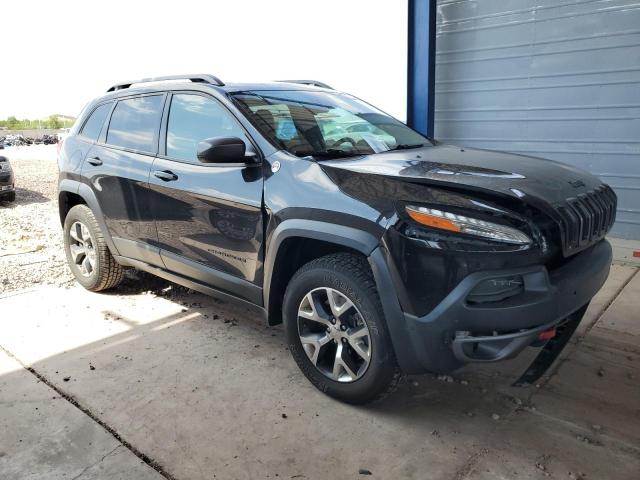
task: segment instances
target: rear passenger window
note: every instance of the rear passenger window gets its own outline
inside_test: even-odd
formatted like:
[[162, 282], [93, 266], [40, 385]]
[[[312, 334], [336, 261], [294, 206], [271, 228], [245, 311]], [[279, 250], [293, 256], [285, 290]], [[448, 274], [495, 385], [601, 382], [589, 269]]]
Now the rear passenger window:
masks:
[[197, 146], [200, 141], [214, 137], [238, 137], [249, 143], [243, 130], [229, 112], [216, 101], [210, 98], [199, 95], [187, 94], [175, 94], [172, 98], [167, 128], [166, 149], [166, 155], [173, 159], [182, 160], [197, 163]]
[[105, 119], [111, 108], [112, 102], [98, 106], [92, 113], [82, 128], [81, 135], [86, 138], [93, 141], [97, 140], [103, 125]]
[[155, 153], [156, 149], [155, 141], [159, 128], [163, 99], [162, 95], [133, 98], [119, 101], [116, 106], [112, 115], [107, 135], [107, 144], [145, 152]]

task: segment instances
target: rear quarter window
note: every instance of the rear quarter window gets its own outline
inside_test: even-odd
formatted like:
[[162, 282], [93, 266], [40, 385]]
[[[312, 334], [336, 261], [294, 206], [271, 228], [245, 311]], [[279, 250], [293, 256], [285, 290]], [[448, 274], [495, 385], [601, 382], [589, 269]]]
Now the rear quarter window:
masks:
[[107, 143], [111, 145], [139, 151], [152, 153], [156, 151], [157, 138], [162, 110], [163, 100], [163, 95], [153, 95], [119, 100], [112, 114], [107, 135]]
[[112, 103], [108, 103], [99, 106], [93, 111], [84, 125], [80, 133], [80, 135], [89, 140], [96, 141], [100, 133], [105, 120], [112, 106]]

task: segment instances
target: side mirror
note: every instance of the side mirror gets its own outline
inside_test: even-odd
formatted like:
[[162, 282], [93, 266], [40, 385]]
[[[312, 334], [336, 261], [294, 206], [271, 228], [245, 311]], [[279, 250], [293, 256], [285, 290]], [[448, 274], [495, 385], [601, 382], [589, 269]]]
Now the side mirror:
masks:
[[198, 143], [197, 152], [197, 158], [204, 163], [247, 163], [245, 156], [246, 146], [243, 140], [237, 137], [212, 137], [204, 140]]

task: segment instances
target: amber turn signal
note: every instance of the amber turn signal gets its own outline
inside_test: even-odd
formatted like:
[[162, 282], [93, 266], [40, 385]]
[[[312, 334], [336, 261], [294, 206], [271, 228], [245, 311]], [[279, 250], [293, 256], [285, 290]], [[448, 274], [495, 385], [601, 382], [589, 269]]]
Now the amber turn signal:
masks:
[[450, 220], [417, 210], [410, 207], [406, 207], [407, 214], [415, 221], [423, 225], [435, 228], [456, 232], [462, 232], [461, 228]]

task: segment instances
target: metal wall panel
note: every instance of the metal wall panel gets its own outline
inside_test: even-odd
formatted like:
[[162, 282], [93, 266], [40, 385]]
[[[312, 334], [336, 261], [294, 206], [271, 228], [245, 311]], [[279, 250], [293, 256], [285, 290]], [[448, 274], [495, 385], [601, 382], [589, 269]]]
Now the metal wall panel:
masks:
[[640, 2], [632, 0], [442, 0], [438, 2], [436, 51], [435, 136], [445, 142], [490, 149], [509, 151], [558, 160], [584, 168], [596, 174], [613, 187], [619, 198], [617, 221], [611, 235], [623, 238], [640, 239]]

